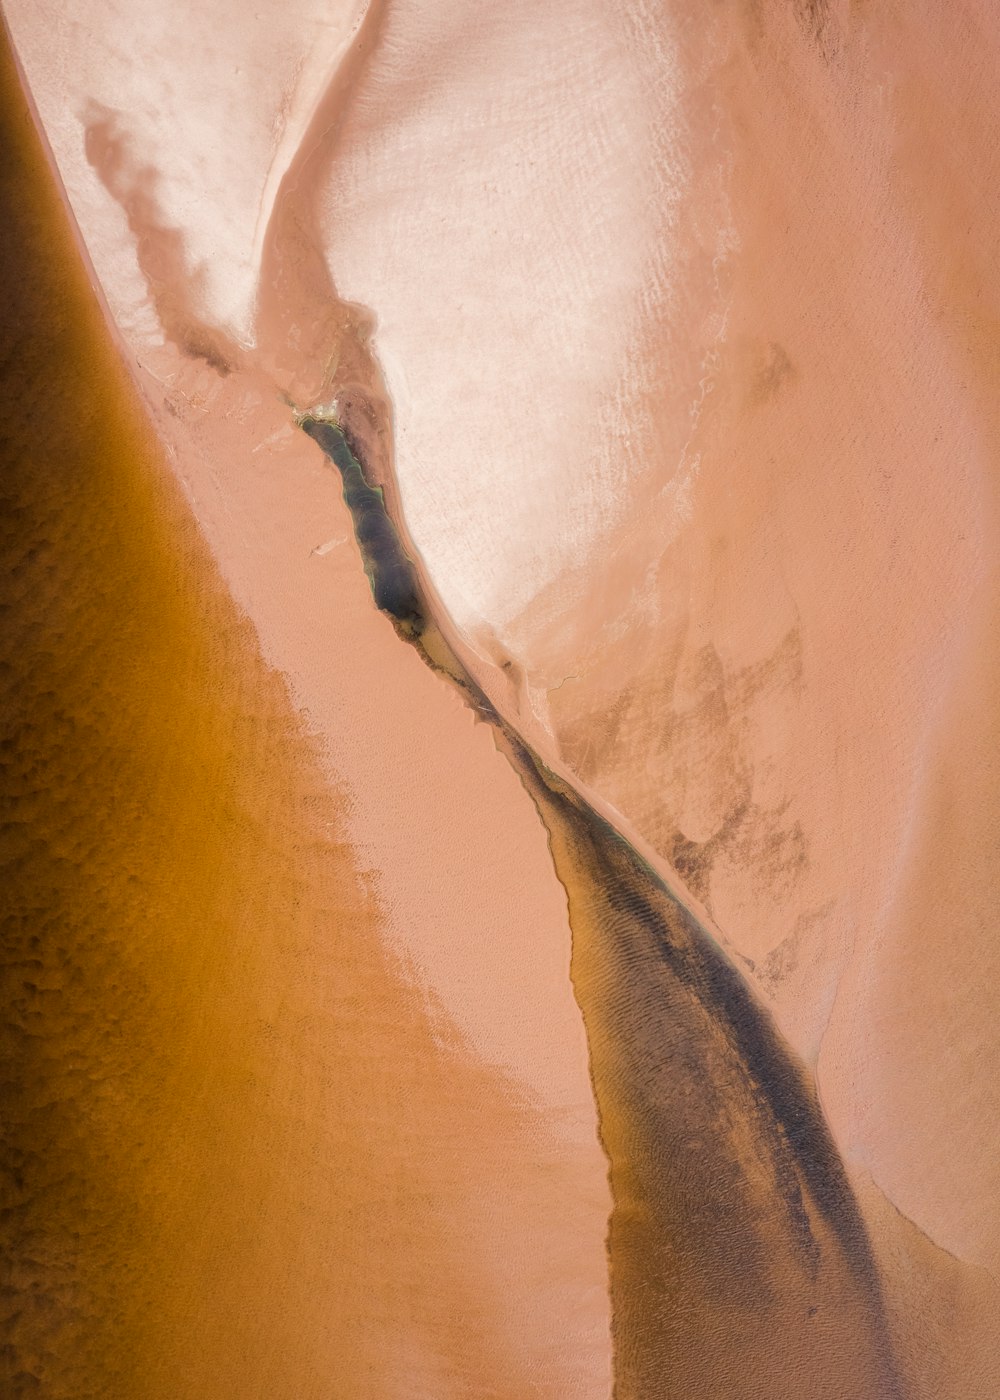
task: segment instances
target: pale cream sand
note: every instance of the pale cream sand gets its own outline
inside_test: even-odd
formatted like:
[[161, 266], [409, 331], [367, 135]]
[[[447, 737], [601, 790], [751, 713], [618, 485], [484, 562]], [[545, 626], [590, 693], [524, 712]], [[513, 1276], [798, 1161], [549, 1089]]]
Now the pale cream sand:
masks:
[[[334, 26], [222, 12], [198, 49], [175, 43], [188, 11], [154, 43], [102, 6], [71, 36], [47, 7], [15, 0], [6, 9], [67, 188], [152, 412], [223, 575], [305, 714], [348, 801], [351, 844], [376, 878], [390, 941], [484, 1059], [503, 1065], [567, 1131], [566, 1173], [591, 1213], [581, 1253], [595, 1392], [608, 1382], [600, 1217], [606, 1206], [580, 1026], [566, 980], [568, 930], [539, 825], [487, 736], [371, 610], [336, 481], [297, 434], [277, 387], [304, 408], [348, 370], [368, 393], [335, 290], [374, 317], [373, 344], [395, 415], [395, 465], [407, 522], [445, 605], [486, 668], [509, 659], [519, 714], [707, 910], [798, 1054], [817, 1068], [823, 1103], [874, 1230], [916, 1395], [988, 1395], [997, 1361], [989, 1327], [1000, 1248], [991, 886], [996, 826], [994, 397], [996, 23], [986, 4], [731, 6], [514, 6], [489, 14], [455, 3], [346, 10]], [[527, 1344], [541, 1346], [553, 1315], [528, 1325], [536, 1284], [517, 1295]], [[463, 816], [489, 790], [490, 828]], [[242, 99], [229, 65], [254, 78], [255, 103]]]
[[[191, 525], [155, 484], [159, 469], [71, 261], [65, 314], [84, 325], [65, 371], [72, 386], [47, 468], [60, 481], [60, 445], [75, 443], [85, 492], [89, 451], [116, 467], [94, 475], [87, 513], [63, 520], [58, 496], [46, 495], [67, 565], [67, 606], [79, 610], [72, 669], [55, 682], [64, 710], [92, 703], [106, 734], [83, 746], [110, 784], [52, 770], [48, 808], [73, 826], [71, 802], [90, 803], [107, 845], [65, 845], [86, 883], [64, 914], [87, 991], [122, 1028], [122, 1048], [108, 1060], [75, 1023], [44, 1025], [48, 1067], [27, 1088], [44, 1099], [57, 1075], [71, 1192], [59, 1211], [44, 1190], [24, 1203], [31, 1277], [41, 1312], [20, 1315], [14, 1353], [17, 1385], [39, 1379], [49, 1393], [178, 1396], [606, 1395], [611, 1384], [605, 1239], [610, 1204], [581, 1023], [571, 992], [565, 896], [552, 871], [543, 830], [515, 777], [452, 694], [403, 650], [372, 606], [335, 479], [267, 379], [168, 347], [130, 363], [214, 561], [178, 557]], [[72, 1089], [81, 1055], [92, 1080], [119, 1074], [120, 1090]], [[55, 210], [44, 230], [57, 258], [70, 259]], [[94, 1148], [74, 1161], [72, 1142], [89, 1133]], [[29, 1156], [26, 1179], [32, 1192], [43, 1167]], [[120, 955], [129, 975], [103, 986]], [[252, 619], [255, 638], [237, 634], [239, 613]], [[299, 740], [287, 687], [310, 738]], [[75, 1267], [57, 1264], [81, 1240]]]
[[[622, 530], [523, 613], [510, 647], [543, 687], [566, 759], [623, 811], [692, 884], [771, 1002], [788, 1039], [817, 1068], [824, 1104], [886, 1255], [919, 1394], [966, 1397], [995, 1389], [998, 1363], [995, 1327], [1000, 1240], [997, 962], [992, 893], [996, 866], [997, 409], [991, 383], [997, 285], [990, 250], [996, 233], [996, 18], [985, 5], [896, 7], [757, 7], [688, 29], [682, 68], [691, 75], [685, 112], [704, 177], [687, 213], [692, 296], [685, 323], [702, 356], [700, 380], [690, 379], [691, 435], [680, 457], [665, 460]], [[730, 220], [732, 249], [712, 267], [719, 210]]]

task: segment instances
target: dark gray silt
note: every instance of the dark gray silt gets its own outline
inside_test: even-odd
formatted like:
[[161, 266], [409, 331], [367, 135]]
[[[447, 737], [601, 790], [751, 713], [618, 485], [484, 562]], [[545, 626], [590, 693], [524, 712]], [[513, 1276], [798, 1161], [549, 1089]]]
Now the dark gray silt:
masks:
[[316, 441], [328, 458], [337, 466], [343, 481], [345, 502], [352, 516], [355, 534], [376, 606], [392, 618], [407, 636], [418, 637], [424, 629], [425, 620], [419, 585], [413, 563], [403, 549], [394, 526], [386, 511], [382, 489], [369, 484], [340, 427], [331, 421], [306, 416], [301, 422], [302, 429]]
[[615, 1203], [609, 1234], [616, 1386], [618, 1400], [783, 1400], [897, 1400], [902, 1395], [885, 1326], [881, 1290], [864, 1223], [811, 1083], [740, 976], [696, 918], [611, 825], [549, 769], [495, 709], [456, 655], [430, 654], [422, 639], [437, 629], [417, 567], [406, 553], [380, 490], [369, 485], [342, 429], [333, 422], [306, 417], [301, 424], [338, 468], [376, 604], [433, 667], [454, 682], [477, 713], [498, 731], [498, 745], [516, 769], [547, 827], [557, 875], [568, 891], [574, 939], [573, 980], [590, 1042], [592, 1072]]

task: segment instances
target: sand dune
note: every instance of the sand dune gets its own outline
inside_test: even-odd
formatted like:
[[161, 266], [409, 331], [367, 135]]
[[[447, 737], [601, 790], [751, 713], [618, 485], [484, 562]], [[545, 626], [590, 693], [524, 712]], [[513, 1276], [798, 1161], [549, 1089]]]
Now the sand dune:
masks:
[[[201, 457], [201, 480], [185, 479], [199, 507], [198, 526], [178, 499], [88, 290], [9, 67], [6, 82], [4, 323], [18, 334], [6, 371], [5, 631], [5, 1062], [14, 1069], [5, 1086], [5, 1394], [175, 1397], [607, 1394], [609, 1357], [604, 1239], [608, 1207], [582, 1031], [569, 990], [566, 909], [526, 796], [447, 693], [392, 680], [396, 654], [345, 550], [311, 553], [345, 516], [313, 449], [282, 412], [283, 442], [270, 442], [252, 493], [244, 462], [263, 441], [237, 412], [251, 392], [230, 374], [232, 496], [218, 496], [223, 453]], [[203, 537], [222, 550], [215, 505], [228, 531], [226, 557], [277, 611], [257, 610], [255, 633], [227, 594]], [[320, 698], [304, 719], [289, 700], [288, 679], [260, 658], [258, 636], [276, 651], [302, 645], [316, 671], [295, 674], [299, 697]], [[173, 387], [191, 414], [205, 406], [205, 384], [196, 371]], [[334, 740], [354, 760], [336, 777]], [[516, 890], [490, 870], [520, 871]], [[463, 1025], [448, 1012], [462, 988]], [[399, 865], [379, 852], [395, 840]]]
[[[93, 1303], [112, 1347], [141, 1334], [151, 1363], [134, 1394], [183, 1394], [177, 1368], [197, 1357], [187, 1394], [283, 1394], [607, 1394], [613, 1362], [620, 1395], [793, 1394], [811, 1365], [808, 1393], [984, 1397], [995, 1389], [998, 1225], [992, 882], [996, 828], [994, 394], [997, 25], [988, 5], [664, 5], [394, 3], [254, 11], [92, 3], [79, 21], [47, 5], [6, 0], [14, 41], [125, 360], [211, 558], [196, 565], [222, 601], [177, 623], [164, 658], [202, 648], [183, 675], [193, 694], [243, 692], [272, 694], [274, 743], [257, 753], [243, 722], [225, 750], [239, 795], [222, 801], [204, 777], [188, 833], [217, 828], [234, 803], [247, 844], [213, 897], [235, 1001], [181, 1039], [161, 1072], [176, 1083], [223, 1040], [261, 1068], [237, 1111], [214, 1069], [199, 1105], [134, 1115], [125, 1137], [162, 1142], [127, 1209], [168, 1194], [126, 1268], [155, 1258], [178, 1282], [157, 1327], [136, 1284], [134, 1322]], [[296, 424], [295, 409], [336, 415], [411, 552], [436, 626], [427, 668], [374, 607], [336, 475]], [[741, 1005], [771, 1044], [762, 1088], [721, 1008], [670, 983], [635, 917], [635, 888], [649, 877], [670, 914], [726, 946]], [[181, 1264], [175, 1249], [227, 1195], [210, 1148], [222, 1135], [244, 1163], [232, 1201], [267, 1200], [273, 1232], [248, 1245], [242, 1273], [217, 1264], [239, 1234], [235, 1205]], [[510, 746], [513, 733], [611, 837], [603, 875]], [[240, 968], [242, 889], [258, 888], [272, 861], [284, 872], [251, 924], [259, 961]], [[817, 1135], [792, 1150], [775, 1096], [786, 1071]], [[267, 1059], [255, 1000], [276, 985], [286, 1051]], [[686, 1137], [651, 1130], [656, 1113], [683, 1123], [685, 1093], [714, 1106]], [[149, 754], [189, 753], [170, 710], [148, 734]], [[136, 695], [109, 669], [87, 683], [127, 717]], [[186, 517], [175, 507], [155, 544], [166, 581]], [[860, 1245], [853, 1256], [822, 1205], [830, 1181]], [[806, 1248], [781, 1207], [793, 1178], [814, 1243]], [[332, 957], [331, 907], [367, 942]], [[178, 797], [172, 787], [141, 838], [152, 851]], [[508, 739], [472, 719], [467, 678]], [[258, 1149], [246, 1147], [261, 1104], [277, 1104]], [[580, 957], [597, 947], [607, 961], [587, 992]], [[331, 1205], [326, 1162], [336, 1157], [344, 1195]], [[332, 975], [345, 980], [331, 1003], [316, 988]], [[603, 1240], [611, 1207], [611, 1300]], [[282, 1299], [261, 1331], [259, 1299]], [[809, 1176], [828, 1151], [827, 1188]], [[136, 636], [161, 626], [137, 612]]]

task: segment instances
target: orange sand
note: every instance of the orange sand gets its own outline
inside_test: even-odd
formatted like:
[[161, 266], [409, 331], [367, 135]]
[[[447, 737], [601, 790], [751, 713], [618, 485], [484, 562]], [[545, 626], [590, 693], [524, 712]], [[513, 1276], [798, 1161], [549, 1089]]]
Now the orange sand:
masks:
[[[7, 715], [18, 721], [4, 787], [16, 807], [9, 827], [8, 1062], [16, 1068], [5, 1102], [16, 1194], [5, 1222], [13, 1306], [4, 1328], [10, 1394], [206, 1397], [607, 1394], [609, 1359], [604, 1238], [608, 1205], [581, 1028], [569, 988], [566, 907], [530, 804], [491, 745], [444, 689], [390, 645], [349, 550], [310, 551], [346, 529], [339, 497], [313, 446], [246, 381], [191, 367], [172, 387], [196, 425], [215, 382], [230, 395], [218, 442], [192, 432], [175, 464], [199, 511], [199, 523], [285, 678], [266, 665], [164, 476], [75, 256], [23, 109], [8, 144], [7, 323], [19, 329], [9, 373], [6, 551], [11, 554]], [[308, 740], [286, 694], [289, 680], [307, 714]]]
[[[757, 7], [682, 26], [687, 128], [701, 174], [684, 214], [691, 303], [680, 325], [696, 348], [696, 368], [671, 355], [678, 319], [650, 332], [647, 354], [661, 353], [661, 379], [684, 376], [691, 405], [683, 447], [637, 485], [631, 518], [578, 573], [553, 582], [516, 624], [512, 649], [544, 688], [566, 760], [621, 809], [693, 887], [770, 1001], [789, 1040], [818, 1070], [824, 1107], [865, 1196], [900, 1304], [902, 1350], [912, 1355], [915, 1393], [967, 1397], [996, 1389], [1000, 1195], [996, 1141], [1000, 1052], [995, 1013], [997, 966], [992, 910], [1000, 774], [997, 769], [996, 402], [990, 384], [995, 300], [997, 24], [986, 6], [837, 7]], [[663, 398], [664, 440], [679, 424], [669, 397]], [[724, 214], [731, 247], [720, 258], [716, 231]]]
[[[568, 1130], [580, 1196], [593, 1204], [582, 1275], [597, 1289], [603, 1182], [586, 1091], [582, 1035], [565, 979], [568, 932], [540, 828], [488, 738], [372, 612], [335, 480], [296, 432], [264, 369], [298, 399], [336, 378], [316, 350], [343, 335], [322, 262], [302, 267], [252, 324], [253, 248], [273, 278], [296, 240], [272, 201], [291, 167], [310, 173], [291, 210], [319, 231], [340, 295], [367, 303], [395, 415], [401, 493], [432, 576], [486, 668], [507, 657], [522, 715], [704, 904], [794, 1047], [818, 1072], [823, 1101], [874, 1228], [915, 1395], [991, 1395], [1000, 1246], [992, 884], [997, 804], [995, 442], [996, 19], [982, 0], [950, 5], [701, 5], [523, 8], [488, 23], [460, 5], [373, 8], [352, 51], [330, 34], [315, 79], [265, 98], [286, 114], [267, 134], [240, 131], [242, 202], [210, 219], [213, 168], [191, 163], [214, 125], [210, 85], [183, 87], [172, 46], [151, 46], [144, 82], [176, 95], [192, 126], [172, 134], [147, 111], [129, 128], [133, 55], [113, 44], [114, 10], [94, 7], [92, 33], [74, 37], [74, 107], [39, 5], [7, 5], [47, 131], [151, 410], [223, 576], [304, 713], [347, 804], [351, 845], [376, 882], [388, 939], [480, 1056], [503, 1065]], [[122, 138], [121, 170], [88, 166], [81, 123]], [[220, 16], [212, 64], [238, 29], [248, 64], [263, 64], [264, 35]], [[229, 295], [220, 265], [243, 258], [244, 283]], [[492, 830], [468, 819], [489, 790]], [[607, 1385], [603, 1339], [592, 1374]], [[605, 1335], [596, 1303], [587, 1335]], [[207, 259], [208, 286], [189, 277]]]

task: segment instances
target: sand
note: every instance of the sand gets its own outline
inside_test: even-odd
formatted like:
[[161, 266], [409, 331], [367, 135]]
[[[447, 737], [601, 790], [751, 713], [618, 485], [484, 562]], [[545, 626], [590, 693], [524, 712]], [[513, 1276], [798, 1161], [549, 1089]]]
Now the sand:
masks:
[[[908, 1386], [921, 1397], [992, 1394], [998, 1362], [991, 1327], [1000, 1245], [991, 877], [996, 824], [994, 450], [995, 22], [986, 4], [728, 6], [527, 6], [488, 17], [455, 3], [346, 9], [334, 26], [220, 15], [192, 63], [186, 11], [137, 38], [149, 15], [93, 6], [86, 27], [19, 0], [6, 8], [63, 179], [144, 400], [220, 574], [307, 724], [326, 781], [342, 794], [346, 839], [379, 898], [381, 939], [478, 1061], [509, 1073], [546, 1121], [566, 1122], [564, 1169], [589, 1223], [576, 1262], [589, 1303], [578, 1375], [605, 1394], [609, 1362], [602, 1248], [606, 1196], [581, 1023], [568, 986], [569, 930], [541, 825], [487, 733], [373, 612], [336, 481], [294, 427], [283, 393], [302, 408], [346, 383], [449, 617], [508, 709], [706, 918], [808, 1067], [873, 1234]], [[553, 1388], [565, 1377], [546, 1349], [551, 1313], [529, 1321], [540, 1284], [508, 1282], [518, 1346], [544, 1351]]]
[[[566, 760], [618, 806], [689, 882], [770, 1002], [788, 1039], [817, 1070], [824, 1106], [850, 1168], [888, 1196], [890, 1210], [868, 1207], [898, 1286], [911, 1300], [904, 1351], [918, 1349], [913, 1383], [921, 1394], [987, 1394], [998, 1366], [993, 1328], [998, 1250], [996, 964], [989, 891], [995, 843], [996, 405], [984, 387], [996, 284], [986, 251], [995, 222], [995, 23], [982, 6], [959, 6], [946, 24], [934, 7], [828, 7], [811, 12], [761, 7], [685, 29], [686, 115], [703, 177], [689, 208], [692, 304], [686, 324], [702, 355], [700, 380], [689, 379], [692, 433], [683, 453], [653, 474], [628, 523], [574, 575], [550, 585], [514, 627], [513, 651], [543, 686]], [[712, 234], [724, 209], [732, 248], [716, 261]]]
[[[566, 905], [528, 801], [490, 744], [437, 681], [404, 684], [356, 559], [346, 556], [343, 507], [313, 447], [282, 412], [277, 424], [232, 374], [221, 446], [188, 436], [173, 466], [200, 511], [195, 525], [112, 348], [7, 69], [9, 184], [5, 323], [19, 330], [7, 382], [8, 734], [7, 1047], [18, 1072], [6, 1091], [10, 1313], [5, 1328], [8, 1393], [172, 1397], [607, 1393], [606, 1163], [598, 1144], [584, 1037], [569, 986]], [[177, 399], [197, 414], [219, 374], [203, 365], [175, 378]], [[251, 625], [219, 574], [221, 558], [260, 613]], [[261, 655], [264, 642], [286, 661], [283, 673]], [[295, 647], [310, 663], [292, 676]]]

